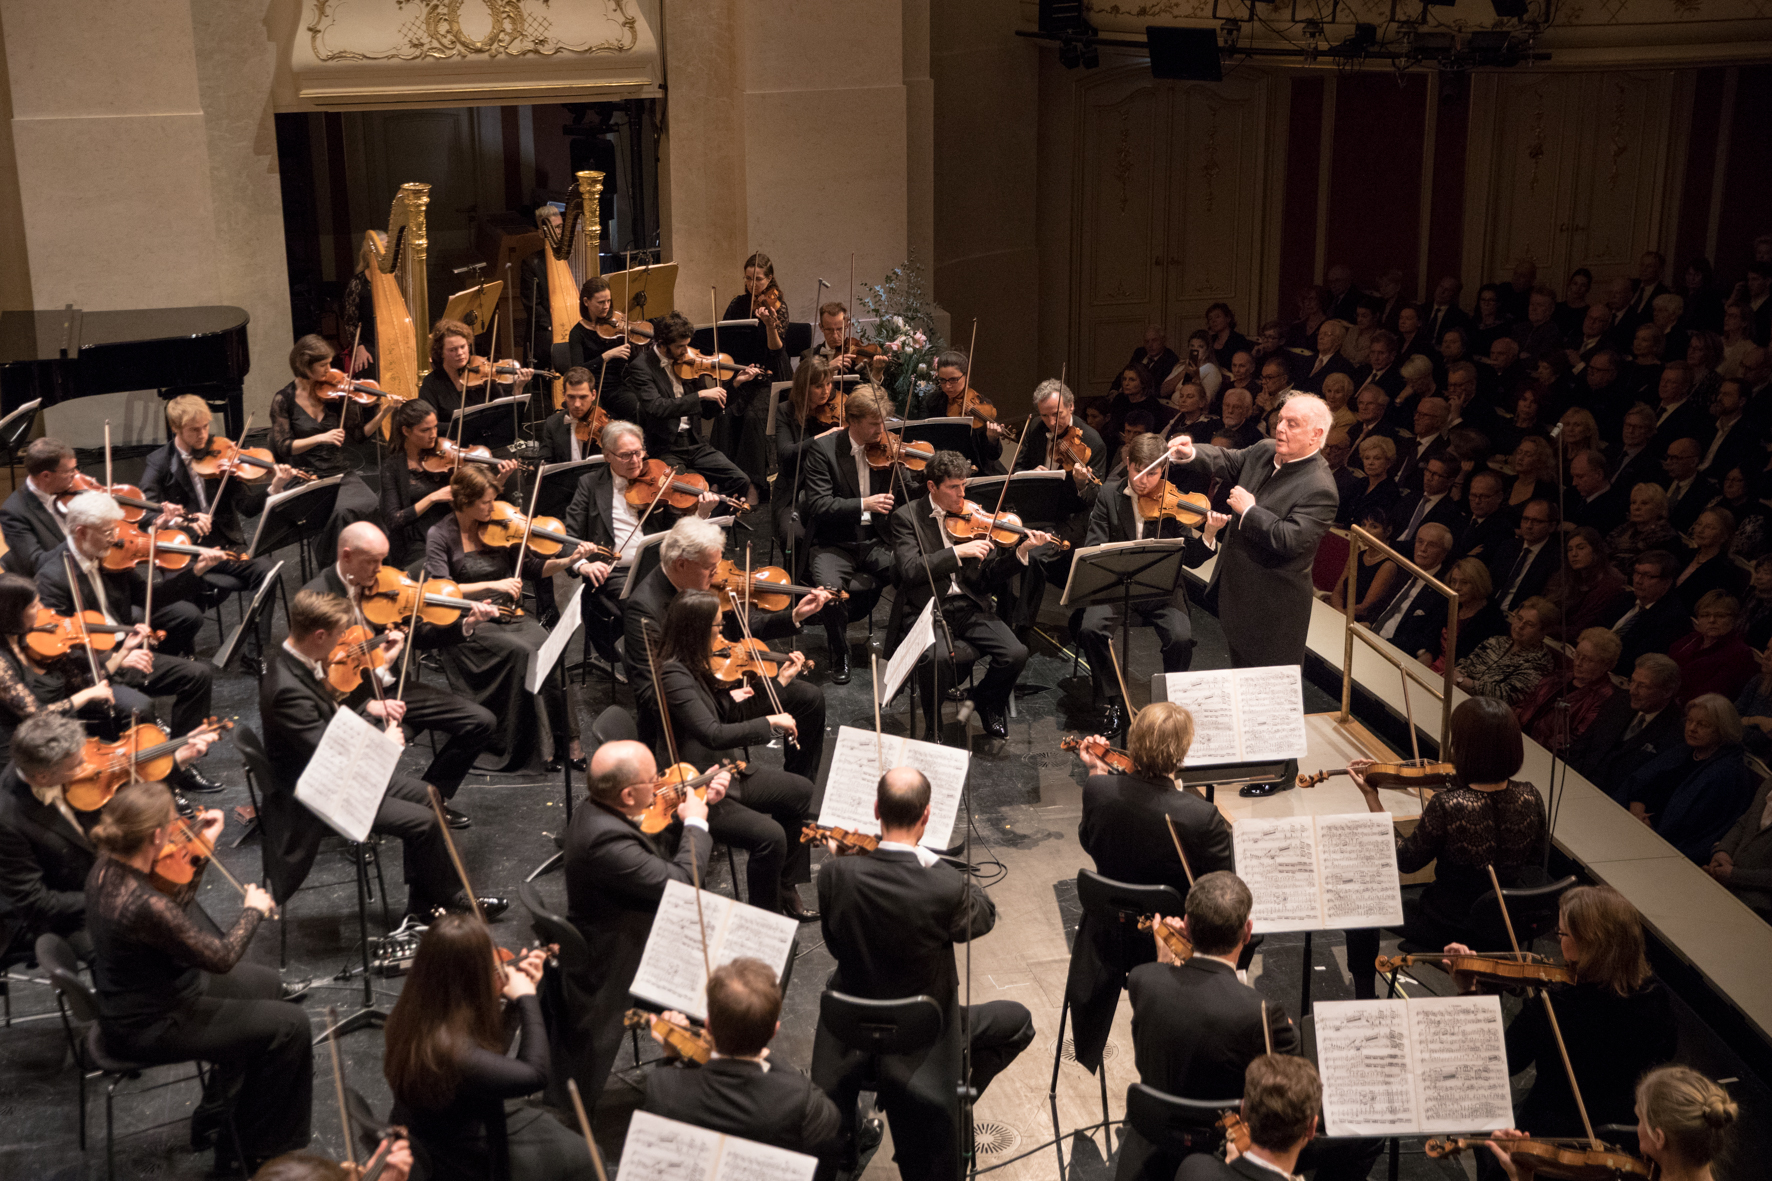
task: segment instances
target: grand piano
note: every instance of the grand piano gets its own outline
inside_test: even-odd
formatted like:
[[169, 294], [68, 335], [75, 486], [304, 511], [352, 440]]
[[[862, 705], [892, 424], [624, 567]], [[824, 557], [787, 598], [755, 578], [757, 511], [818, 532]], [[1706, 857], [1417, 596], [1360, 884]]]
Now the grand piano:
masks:
[[109, 393], [154, 389], [165, 399], [188, 393], [197, 394], [224, 411], [229, 436], [238, 437], [243, 380], [249, 368], [247, 329], [249, 313], [235, 306], [211, 306], [87, 312], [69, 305], [57, 311], [0, 311], [0, 415], [10, 414], [35, 399], [44, 408], [74, 399]]

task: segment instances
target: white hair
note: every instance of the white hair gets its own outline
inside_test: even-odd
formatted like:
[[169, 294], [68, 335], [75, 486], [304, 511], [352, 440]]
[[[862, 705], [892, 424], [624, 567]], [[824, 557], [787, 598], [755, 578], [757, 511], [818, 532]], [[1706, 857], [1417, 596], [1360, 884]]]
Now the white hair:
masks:
[[614, 420], [607, 424], [600, 438], [601, 446], [607, 450], [613, 450], [621, 438], [629, 436], [644, 439], [643, 431], [638, 425], [622, 420]]
[[1399, 370], [1404, 377], [1411, 380], [1431, 374], [1433, 370], [1433, 364], [1426, 356], [1419, 354], [1412, 354], [1401, 363]]
[[661, 563], [667, 567], [677, 562], [699, 558], [709, 553], [718, 554], [723, 552], [725, 544], [725, 530], [700, 517], [686, 516], [676, 521], [661, 544]]
[[108, 492], [88, 491], [75, 496], [69, 503], [64, 513], [69, 531], [82, 527], [101, 528], [124, 518], [124, 511]]
[[1033, 396], [1033, 404], [1036, 408], [1043, 402], [1056, 394], [1061, 397], [1063, 407], [1068, 410], [1075, 407], [1075, 395], [1069, 387], [1055, 379], [1047, 379], [1037, 386]]
[[1684, 312], [1684, 300], [1681, 296], [1671, 293], [1664, 293], [1653, 300], [1651, 304], [1652, 310], [1665, 312], [1678, 316]]
[[1323, 399], [1317, 396], [1303, 393], [1295, 393], [1282, 403], [1282, 407], [1296, 405], [1305, 418], [1307, 425], [1322, 432], [1325, 438], [1334, 425], [1334, 412]]

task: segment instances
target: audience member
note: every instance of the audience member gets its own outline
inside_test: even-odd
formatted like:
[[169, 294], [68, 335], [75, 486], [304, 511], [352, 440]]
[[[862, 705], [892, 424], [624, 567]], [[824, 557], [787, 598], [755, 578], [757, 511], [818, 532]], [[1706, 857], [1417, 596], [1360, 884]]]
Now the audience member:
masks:
[[1768, 922], [1772, 922], [1772, 777], [1762, 781], [1753, 799], [1737, 821], [1717, 843], [1705, 868], [1710, 874]]
[[[1401, 575], [1400, 568], [1379, 549], [1364, 546], [1355, 569], [1355, 620], [1369, 623], [1394, 594]], [[1357, 523], [1380, 540], [1388, 543], [1390, 539], [1390, 521], [1388, 513], [1375, 507], [1365, 514]], [[1345, 571], [1330, 596], [1330, 605], [1338, 611], [1346, 611], [1347, 580]]]
[[1735, 531], [1734, 516], [1725, 508], [1712, 508], [1700, 513], [1690, 527], [1690, 539], [1693, 549], [1687, 564], [1675, 578], [1675, 591], [1690, 611], [1695, 610], [1699, 601], [1716, 589], [1735, 595], [1743, 593], [1748, 575], [1734, 561], [1729, 552]]
[[1583, 525], [1570, 532], [1564, 545], [1565, 563], [1551, 578], [1544, 593], [1559, 609], [1563, 616], [1562, 635], [1578, 634], [1608, 618], [1607, 610], [1624, 588], [1624, 578], [1608, 560], [1605, 542], [1596, 528]]
[[1458, 664], [1454, 679], [1455, 684], [1473, 696], [1492, 697], [1511, 705], [1519, 701], [1550, 669], [1552, 654], [1545, 644], [1547, 633], [1559, 625], [1561, 616], [1554, 604], [1542, 597], [1534, 597], [1527, 600], [1512, 613], [1510, 634], [1487, 639]]
[[1667, 551], [1651, 550], [1639, 556], [1633, 565], [1629, 589], [1619, 595], [1601, 615], [1601, 623], [1619, 635], [1624, 645], [1617, 671], [1622, 675], [1626, 669], [1635, 667], [1637, 657], [1647, 653], [1665, 653], [1674, 641], [1688, 631], [1689, 615], [1681, 601], [1671, 593], [1677, 560]]
[[1666, 493], [1658, 484], [1638, 483], [1630, 492], [1626, 522], [1607, 535], [1607, 546], [1614, 564], [1623, 574], [1631, 571], [1642, 554], [1654, 551], [1672, 553], [1683, 548], [1678, 534], [1668, 521]]
[[1733, 700], [1758, 669], [1758, 658], [1738, 632], [1739, 601], [1725, 590], [1713, 590], [1704, 595], [1696, 605], [1693, 631], [1674, 643], [1667, 653], [1680, 667], [1684, 699], [1689, 701], [1706, 694], [1716, 693]]
[[[1458, 594], [1459, 616], [1456, 653], [1453, 657], [1454, 664], [1466, 658], [1486, 640], [1509, 632], [1509, 623], [1505, 614], [1493, 601], [1493, 585], [1488, 569], [1478, 558], [1467, 558], [1457, 560], [1446, 579], [1448, 586]], [[1437, 671], [1443, 671], [1446, 654], [1446, 634], [1442, 626], [1439, 642], [1433, 652], [1418, 652], [1418, 657]]]
[[1694, 863], [1707, 864], [1715, 845], [1740, 817], [1750, 801], [1756, 785], [1744, 762], [1743, 725], [1730, 700], [1717, 694], [1706, 694], [1689, 701], [1683, 712], [1683, 739], [1638, 769], [1609, 793]]
[[1625, 692], [1614, 696], [1603, 707], [1589, 730], [1571, 743], [1569, 761], [1581, 775], [1606, 791], [1679, 739], [1683, 724], [1681, 713], [1674, 703], [1680, 688], [1679, 667], [1665, 654], [1651, 653], [1637, 658]]
[[1390, 474], [1396, 459], [1396, 446], [1391, 438], [1380, 435], [1364, 437], [1358, 444], [1358, 452], [1365, 480], [1351, 489], [1352, 497], [1344, 496], [1337, 512], [1336, 522], [1344, 525], [1375, 512], [1390, 514], [1401, 498], [1401, 491]]
[[1623, 647], [1615, 633], [1599, 626], [1581, 630], [1569, 667], [1544, 678], [1519, 703], [1515, 712], [1526, 735], [1556, 755], [1566, 757], [1572, 742], [1585, 734], [1617, 691], [1609, 675]]

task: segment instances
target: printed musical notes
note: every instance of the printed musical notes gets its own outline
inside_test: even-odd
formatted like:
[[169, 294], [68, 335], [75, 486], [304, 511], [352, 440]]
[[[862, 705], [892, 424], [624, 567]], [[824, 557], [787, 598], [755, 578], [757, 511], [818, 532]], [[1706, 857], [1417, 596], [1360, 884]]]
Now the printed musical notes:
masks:
[[1189, 767], [1294, 759], [1306, 756], [1307, 746], [1299, 665], [1160, 674], [1153, 678], [1153, 697], [1185, 706], [1194, 717], [1195, 739], [1186, 762]]
[[874, 732], [840, 725], [817, 824], [879, 836], [880, 828], [874, 813], [880, 775], [892, 767], [909, 766], [921, 771], [931, 782], [930, 820], [920, 844], [933, 849], [949, 849], [971, 757], [966, 750], [890, 735], [883, 739], [884, 763]]
[[1358, 1135], [1436, 1134], [1493, 1130], [1512, 1126], [1513, 1114], [1499, 1001], [1495, 995], [1317, 1003], [1314, 1008], [1319, 1067], [1324, 1087], [1325, 1134], [1333, 1136]]
[[353, 711], [341, 708], [334, 714], [296, 785], [295, 798], [349, 841], [366, 841], [403, 749], [400, 743]]
[[620, 1159], [620, 1181], [811, 1181], [819, 1162], [815, 1157], [716, 1132], [641, 1111], [633, 1114]]
[[[693, 886], [673, 880], [665, 888], [630, 990], [632, 995], [701, 1020], [706, 1017], [706, 967], [697, 930], [697, 906]], [[793, 949], [798, 925], [793, 919], [702, 890], [701, 909], [709, 955], [714, 968], [741, 957], [757, 958], [770, 966], [781, 979]]]
[[1384, 926], [1402, 922], [1400, 886], [1390, 814], [1357, 813], [1341, 815], [1241, 819], [1232, 828], [1237, 871], [1253, 894], [1252, 916], [1256, 933]]

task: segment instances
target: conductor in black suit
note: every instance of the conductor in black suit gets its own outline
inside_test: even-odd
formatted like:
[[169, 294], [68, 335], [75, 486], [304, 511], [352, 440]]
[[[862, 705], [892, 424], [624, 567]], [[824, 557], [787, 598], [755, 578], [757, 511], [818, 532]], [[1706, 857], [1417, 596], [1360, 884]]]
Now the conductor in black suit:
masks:
[[[1153, 702], [1142, 710], [1132, 724], [1127, 740], [1134, 771], [1121, 775], [1086, 753], [1079, 755], [1091, 773], [1084, 787], [1078, 839], [1093, 860], [1096, 872], [1118, 883], [1171, 886], [1186, 899], [1193, 876], [1235, 869], [1230, 828], [1216, 808], [1200, 795], [1181, 790], [1174, 781], [1195, 735], [1192, 715], [1170, 702]], [[1066, 986], [1077, 1063], [1092, 1071], [1098, 1069], [1128, 970], [1156, 958], [1152, 940], [1128, 923], [1110, 927], [1085, 911], [1075, 937]], [[1186, 855], [1185, 866], [1177, 850], [1176, 841]], [[1169, 822], [1174, 822], [1176, 837], [1170, 838]]]
[[[642, 743], [625, 741], [601, 745], [593, 754], [588, 771], [588, 803], [574, 814], [563, 851], [569, 921], [583, 934], [589, 952], [587, 972], [564, 978], [573, 1026], [564, 1036], [570, 1071], [588, 1105], [595, 1106], [624, 1037], [622, 1015], [660, 900], [669, 881], [689, 883], [705, 875], [712, 844], [707, 825], [707, 807], [723, 796], [731, 777], [724, 771], [709, 783], [706, 801], [689, 791], [675, 812], [683, 824], [683, 835], [674, 858], [666, 858], [637, 822], [653, 802], [657, 765], [650, 751]], [[564, 1078], [550, 1088], [550, 1102], [564, 1100]]]
[[1274, 1181], [1276, 1176], [1292, 1177], [1300, 1170], [1300, 1157], [1316, 1135], [1322, 1099], [1322, 1086], [1316, 1068], [1301, 1057], [1267, 1053], [1251, 1062], [1246, 1070], [1240, 1113], [1248, 1131], [1250, 1148], [1228, 1164], [1211, 1153], [1192, 1153], [1184, 1160], [1174, 1181]]
[[[970, 1031], [971, 1084], [978, 1095], [1032, 1040], [1035, 1032], [1029, 1011], [1018, 1002], [1002, 1000], [963, 1005], [952, 945], [987, 934], [996, 922], [996, 908], [980, 887], [918, 845], [929, 819], [930, 783], [919, 771], [901, 766], [881, 776], [875, 810], [882, 829], [879, 847], [869, 854], [831, 858], [824, 863], [818, 879], [822, 934], [837, 964], [828, 988], [868, 999], [932, 998], [943, 1012], [943, 1029], [934, 1045], [919, 1053], [884, 1057], [879, 1064], [879, 1100], [890, 1122], [900, 1174], [909, 1181], [952, 1178], [958, 1174], [960, 1139], [957, 1089], [962, 1083], [963, 1032]], [[821, 1023], [814, 1044], [812, 1077], [836, 1102], [846, 1125], [853, 1124], [863, 1055], [845, 1049]]]
[[842, 1123], [836, 1105], [802, 1073], [785, 1062], [770, 1060], [769, 1043], [779, 1030], [782, 990], [771, 967], [756, 958], [742, 957], [717, 967], [708, 979], [706, 1029], [715, 1050], [711, 1060], [700, 1066], [681, 1061], [654, 1071], [645, 1078], [646, 1097], [641, 1109], [652, 1114], [818, 1158], [826, 1170], [832, 1169], [843, 1146]]
[[28, 479], [11, 493], [0, 508], [0, 531], [8, 550], [0, 560], [0, 569], [29, 578], [34, 577], [48, 554], [62, 544], [67, 534], [62, 509], [56, 505], [56, 498], [69, 490], [79, 472], [75, 450], [61, 441], [47, 436], [30, 441], [22, 460]]
[[[731, 460], [702, 439], [698, 429], [699, 420], [718, 418], [725, 410], [728, 391], [709, 374], [680, 379], [670, 367], [686, 358], [694, 328], [680, 313], [672, 312], [654, 322], [653, 346], [644, 348], [628, 363], [623, 379], [621, 403], [637, 406], [648, 450], [655, 456], [703, 475], [716, 490], [734, 499], [748, 496], [751, 480]], [[734, 385], [753, 379], [747, 371], [734, 377]]]

